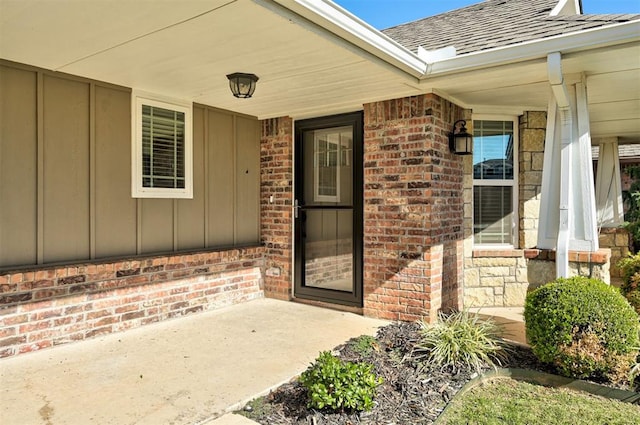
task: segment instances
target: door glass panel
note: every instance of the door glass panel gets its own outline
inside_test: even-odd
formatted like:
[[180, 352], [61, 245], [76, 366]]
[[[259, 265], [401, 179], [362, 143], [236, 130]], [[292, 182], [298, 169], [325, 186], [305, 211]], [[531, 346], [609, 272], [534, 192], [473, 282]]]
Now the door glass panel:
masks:
[[304, 263], [305, 273], [305, 286], [351, 292], [353, 288], [353, 214], [351, 210], [316, 209], [306, 211], [305, 240], [305, 259]]
[[352, 205], [352, 179], [353, 131], [351, 125], [333, 128], [309, 131], [305, 132], [304, 137], [305, 148], [310, 153], [305, 155], [304, 162], [304, 197], [306, 205], [318, 205], [329, 204]]

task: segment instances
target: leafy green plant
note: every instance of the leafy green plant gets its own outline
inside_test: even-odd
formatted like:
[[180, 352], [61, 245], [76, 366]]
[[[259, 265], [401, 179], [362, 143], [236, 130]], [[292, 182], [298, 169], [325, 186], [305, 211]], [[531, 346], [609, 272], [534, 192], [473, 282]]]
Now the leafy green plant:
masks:
[[640, 274], [640, 253], [634, 255], [630, 255], [618, 261], [617, 266], [620, 270], [623, 282], [621, 289], [623, 293], [627, 293], [635, 289], [639, 289], [638, 286], [639, 282], [633, 277]]
[[640, 166], [630, 166], [623, 169], [623, 172], [631, 177], [631, 183], [629, 189], [622, 192], [623, 200], [625, 207], [625, 227], [631, 236], [634, 252], [638, 252], [640, 248]]
[[334, 356], [329, 351], [323, 351], [316, 360], [300, 377], [300, 381], [307, 390], [309, 399], [308, 406], [312, 408], [322, 409], [327, 408], [337, 411], [342, 410], [363, 411], [370, 410], [373, 406], [373, 400], [376, 394], [376, 389], [382, 382], [382, 378], [378, 378], [373, 371], [373, 365], [366, 363], [360, 363], [346, 362]]
[[370, 335], [362, 335], [354, 339], [351, 343], [353, 350], [358, 354], [363, 357], [367, 357], [372, 354], [372, 352], [379, 349], [377, 339]]
[[[640, 289], [635, 289], [625, 294], [625, 296], [628, 301], [635, 310], [638, 315], [640, 315]], [[640, 277], [640, 274], [636, 276]]]
[[451, 367], [455, 369], [464, 366], [480, 371], [485, 364], [493, 366], [497, 363], [501, 363], [508, 356], [507, 346], [499, 336], [500, 327], [491, 320], [483, 319], [476, 315], [464, 310], [447, 315], [440, 313], [438, 320], [434, 323], [420, 322], [420, 338], [417, 342], [414, 349], [417, 358], [427, 361], [440, 368]]
[[578, 378], [592, 377], [616, 380], [621, 376], [626, 376], [636, 355], [640, 328], [637, 315], [622, 295], [614, 288], [599, 280], [578, 276], [566, 279], [559, 278], [533, 291], [527, 295], [524, 314], [527, 337], [534, 353], [542, 362], [555, 365], [561, 373], [567, 376]]
[[640, 313], [640, 253], [629, 256], [618, 261], [617, 266], [621, 272], [623, 283], [620, 289], [622, 293], [629, 302], [634, 308], [639, 315]]

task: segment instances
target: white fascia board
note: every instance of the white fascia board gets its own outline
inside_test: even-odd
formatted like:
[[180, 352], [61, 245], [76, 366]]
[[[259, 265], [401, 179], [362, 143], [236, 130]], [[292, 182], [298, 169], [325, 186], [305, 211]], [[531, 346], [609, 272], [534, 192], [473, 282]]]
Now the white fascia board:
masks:
[[436, 62], [428, 65], [427, 72], [423, 80], [433, 76], [440, 75], [513, 63], [542, 58], [546, 58], [549, 53], [558, 52], [565, 53], [598, 48], [618, 44], [640, 41], [640, 21], [632, 21], [573, 33], [556, 36], [483, 51], [475, 52]]
[[427, 69], [427, 63], [417, 55], [357, 17], [329, 0], [271, 0], [346, 40], [371, 54], [380, 58], [415, 77], [421, 77]]

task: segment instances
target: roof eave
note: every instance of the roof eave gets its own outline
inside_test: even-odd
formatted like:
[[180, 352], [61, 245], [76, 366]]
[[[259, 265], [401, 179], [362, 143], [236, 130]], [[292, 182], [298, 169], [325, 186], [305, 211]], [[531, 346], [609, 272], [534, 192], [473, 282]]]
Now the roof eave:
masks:
[[423, 81], [431, 77], [507, 64], [545, 58], [549, 53], [556, 52], [566, 53], [605, 47], [618, 44], [640, 41], [640, 21], [633, 21], [540, 39], [525, 42], [466, 54], [428, 64], [426, 74], [422, 77]]
[[309, 21], [336, 35], [348, 43], [357, 47], [393, 66], [413, 77], [420, 78], [426, 71], [428, 64], [411, 51], [349, 12], [329, 0], [252, 0], [258, 3], [276, 3], [297, 14]]

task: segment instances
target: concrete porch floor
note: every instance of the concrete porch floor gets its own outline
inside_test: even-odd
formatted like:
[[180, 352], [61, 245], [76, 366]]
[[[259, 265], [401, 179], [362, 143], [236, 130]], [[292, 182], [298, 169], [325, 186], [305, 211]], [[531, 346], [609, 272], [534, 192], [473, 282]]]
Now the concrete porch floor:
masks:
[[322, 350], [328, 350], [350, 338], [365, 334], [375, 334], [377, 328], [389, 322], [297, 303], [262, 299], [230, 307], [172, 320], [94, 339], [0, 360], [0, 423], [4, 425], [76, 425], [93, 424], [102, 425], [235, 424], [254, 423], [236, 415], [222, 415], [256, 396], [261, 395], [304, 371]]
[[[365, 334], [373, 334], [388, 322], [297, 303], [262, 299], [234, 306], [155, 324], [121, 333], [0, 360], [0, 422], [4, 425], [69, 425], [86, 424], [109, 425], [175, 424], [204, 425], [239, 425], [256, 423], [237, 415], [225, 414], [299, 374], [315, 359], [320, 351], [330, 349], [350, 338]], [[483, 308], [474, 310], [504, 325], [505, 337], [521, 343], [525, 342], [521, 308]]]

